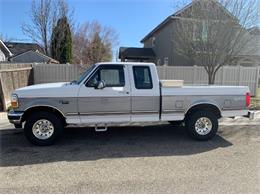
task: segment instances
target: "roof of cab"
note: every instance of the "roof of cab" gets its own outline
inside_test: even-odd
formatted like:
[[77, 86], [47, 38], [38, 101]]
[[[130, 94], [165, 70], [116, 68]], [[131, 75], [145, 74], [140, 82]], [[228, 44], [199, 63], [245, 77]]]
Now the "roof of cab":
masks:
[[96, 65], [155, 65], [154, 63], [146, 62], [98, 62], [100, 63], [96, 63]]

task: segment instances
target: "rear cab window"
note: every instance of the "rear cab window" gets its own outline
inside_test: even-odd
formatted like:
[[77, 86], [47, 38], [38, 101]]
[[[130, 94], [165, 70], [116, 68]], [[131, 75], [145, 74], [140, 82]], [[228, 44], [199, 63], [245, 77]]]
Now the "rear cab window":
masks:
[[148, 66], [133, 66], [133, 71], [135, 86], [136, 89], [152, 89], [153, 87], [152, 79], [151, 74], [150, 67]]

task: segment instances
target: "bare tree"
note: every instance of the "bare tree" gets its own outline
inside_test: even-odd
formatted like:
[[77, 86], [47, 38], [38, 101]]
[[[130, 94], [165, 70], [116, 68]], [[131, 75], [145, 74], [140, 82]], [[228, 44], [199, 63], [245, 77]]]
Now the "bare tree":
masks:
[[99, 61], [109, 61], [112, 59], [113, 49], [118, 43], [118, 36], [116, 32], [112, 28], [103, 26], [97, 21], [87, 22], [83, 24], [78, 26], [78, 28], [74, 31], [73, 36], [73, 63], [78, 64], [83, 64], [87, 66], [91, 64], [95, 63]]
[[[68, 6], [65, 0], [32, 0], [31, 9], [29, 15], [31, 19], [31, 21], [22, 25], [22, 30], [24, 34], [28, 36], [35, 42], [42, 46], [44, 50], [45, 54], [49, 54], [49, 49], [51, 33], [54, 26], [55, 26], [58, 19], [64, 16], [70, 16], [67, 18], [72, 18], [72, 12], [69, 12]], [[68, 20], [72, 22], [72, 19]]]
[[4, 42], [9, 42], [15, 40], [7, 35], [3, 35], [5, 34], [0, 33], [0, 40]]
[[178, 54], [186, 57], [192, 60], [195, 65], [203, 66], [208, 74], [208, 84], [214, 84], [217, 71], [224, 65], [231, 64], [235, 57], [245, 50], [253, 36], [246, 30], [259, 22], [259, 0], [198, 0], [193, 1], [193, 5], [188, 7], [181, 12], [173, 16], [176, 20], [176, 27], [174, 30], [174, 36], [173, 41]]

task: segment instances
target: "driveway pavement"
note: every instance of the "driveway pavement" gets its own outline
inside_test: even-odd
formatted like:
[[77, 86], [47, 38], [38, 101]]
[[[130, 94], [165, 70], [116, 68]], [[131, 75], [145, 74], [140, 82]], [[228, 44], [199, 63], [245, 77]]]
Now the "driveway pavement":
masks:
[[[111, 128], [106, 132], [96, 132], [88, 128], [74, 128], [66, 129], [63, 139], [58, 144], [48, 147], [39, 147], [31, 145], [24, 137], [22, 130], [16, 130], [4, 120], [0, 122], [1, 157], [0, 162], [0, 193], [131, 193], [260, 193], [260, 128], [255, 121], [246, 125], [238, 125], [239, 120], [223, 121], [218, 134], [212, 141], [200, 142], [192, 140], [187, 136], [183, 128], [174, 128], [167, 124], [154, 124], [144, 127], [140, 126]], [[236, 125], [230, 127], [232, 123]]]

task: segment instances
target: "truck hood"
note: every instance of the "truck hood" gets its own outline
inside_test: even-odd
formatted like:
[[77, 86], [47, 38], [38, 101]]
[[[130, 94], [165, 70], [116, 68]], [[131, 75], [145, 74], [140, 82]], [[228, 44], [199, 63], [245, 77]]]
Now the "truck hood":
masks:
[[50, 83], [33, 85], [17, 89], [14, 92], [13, 90], [13, 94], [17, 94], [19, 98], [26, 98], [31, 97], [29, 98], [36, 97], [72, 97], [77, 95], [78, 84], [72, 84], [68, 82], [60, 82], [58, 83]]

